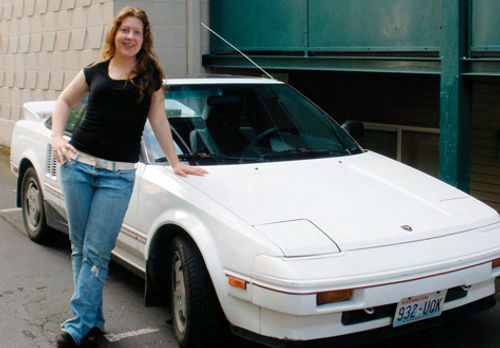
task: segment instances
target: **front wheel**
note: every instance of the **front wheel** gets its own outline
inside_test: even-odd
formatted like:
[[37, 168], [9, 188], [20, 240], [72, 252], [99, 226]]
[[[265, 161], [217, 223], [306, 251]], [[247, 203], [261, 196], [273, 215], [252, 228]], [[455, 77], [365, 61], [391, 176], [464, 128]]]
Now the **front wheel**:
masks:
[[33, 167], [29, 167], [25, 172], [22, 179], [21, 190], [21, 204], [23, 220], [28, 237], [36, 243], [42, 243], [46, 238], [49, 232], [49, 228], [46, 223], [46, 219], [42, 193], [39, 181]]
[[170, 255], [170, 306], [172, 313], [172, 322], [175, 335], [180, 346], [184, 348], [191, 347], [206, 347], [215, 346], [217, 340], [227, 337], [228, 325], [219, 303], [214, 289], [201, 255], [193, 242], [181, 237], [175, 237], [172, 243]]

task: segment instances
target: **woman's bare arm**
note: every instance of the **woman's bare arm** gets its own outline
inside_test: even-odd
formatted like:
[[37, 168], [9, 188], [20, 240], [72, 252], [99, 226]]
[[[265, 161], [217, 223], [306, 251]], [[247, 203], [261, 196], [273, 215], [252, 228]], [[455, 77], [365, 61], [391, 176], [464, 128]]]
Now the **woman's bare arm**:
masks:
[[69, 162], [70, 158], [67, 151], [69, 150], [75, 152], [76, 150], [63, 136], [66, 123], [68, 119], [71, 107], [77, 103], [90, 90], [85, 80], [83, 71], [80, 71], [65, 89], [61, 93], [57, 99], [53, 113], [52, 118], [51, 147], [59, 163], [64, 163], [63, 155]]

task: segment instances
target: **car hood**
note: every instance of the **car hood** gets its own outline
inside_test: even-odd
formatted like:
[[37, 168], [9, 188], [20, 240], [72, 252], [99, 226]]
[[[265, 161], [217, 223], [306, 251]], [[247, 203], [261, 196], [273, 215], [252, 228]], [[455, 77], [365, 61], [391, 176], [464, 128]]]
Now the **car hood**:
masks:
[[322, 231], [343, 250], [349, 250], [428, 239], [461, 232], [498, 221], [498, 213], [472, 197], [434, 178], [398, 162], [369, 151], [361, 154], [342, 157], [250, 164], [206, 166], [210, 174], [203, 177], [190, 176], [186, 181], [253, 226], [297, 220], [308, 220]]

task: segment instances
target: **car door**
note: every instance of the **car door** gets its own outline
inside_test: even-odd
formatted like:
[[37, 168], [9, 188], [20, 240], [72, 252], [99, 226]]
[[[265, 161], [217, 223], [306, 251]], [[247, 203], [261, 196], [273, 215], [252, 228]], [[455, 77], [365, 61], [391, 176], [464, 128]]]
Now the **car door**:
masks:
[[[60, 164], [56, 162], [56, 158], [51, 148], [49, 139], [47, 139], [46, 150], [46, 164], [45, 168], [41, 168], [44, 172], [44, 199], [50, 206], [56, 210], [58, 214], [64, 218], [66, 218], [65, 205], [59, 176]], [[65, 127], [65, 132], [64, 136], [69, 139], [72, 133], [85, 117], [87, 104], [87, 98], [85, 97], [77, 104], [71, 108], [69, 117]], [[46, 121], [45, 125], [50, 129], [52, 128], [52, 118], [50, 118]]]
[[126, 214], [117, 240], [115, 249], [113, 251], [114, 254], [125, 261], [136, 269], [145, 272], [145, 262], [143, 254], [141, 252], [146, 242], [146, 237], [144, 232], [138, 229], [139, 224], [139, 220], [141, 217], [139, 209], [139, 204], [141, 192], [141, 177], [147, 165], [142, 162], [138, 162], [136, 170], [136, 177], [132, 194]]

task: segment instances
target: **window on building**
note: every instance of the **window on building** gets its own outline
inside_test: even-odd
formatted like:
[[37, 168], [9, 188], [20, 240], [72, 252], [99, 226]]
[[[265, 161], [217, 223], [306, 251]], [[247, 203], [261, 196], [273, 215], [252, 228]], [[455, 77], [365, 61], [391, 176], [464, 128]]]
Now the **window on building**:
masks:
[[409, 165], [435, 177], [439, 177], [439, 129], [388, 124], [372, 123], [364, 122], [365, 130], [364, 135], [360, 142], [363, 147], [386, 156], [397, 160]]

